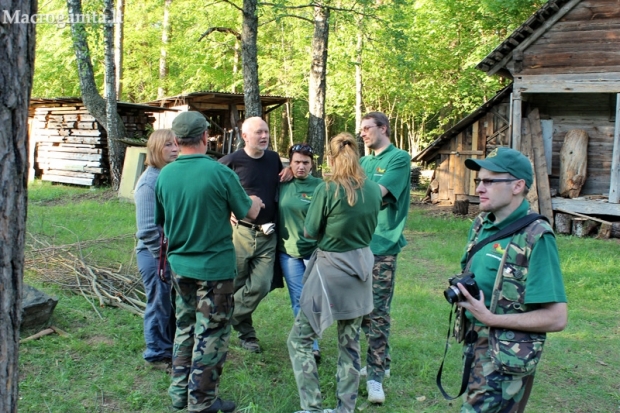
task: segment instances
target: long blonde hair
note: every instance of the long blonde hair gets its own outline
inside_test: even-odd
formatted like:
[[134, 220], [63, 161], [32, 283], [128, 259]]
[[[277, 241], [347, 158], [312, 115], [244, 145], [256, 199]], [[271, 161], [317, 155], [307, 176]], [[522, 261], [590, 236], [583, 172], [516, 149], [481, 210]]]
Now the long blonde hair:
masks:
[[162, 129], [158, 130], [155, 130], [150, 136], [147, 142], [147, 151], [145, 164], [160, 169], [164, 167], [167, 163], [163, 156], [163, 149], [166, 143], [174, 140], [175, 136], [173, 132], [169, 129]]
[[335, 196], [337, 197], [341, 186], [346, 194], [349, 206], [354, 206], [357, 201], [357, 195], [356, 191], [362, 187], [366, 178], [365, 174], [359, 163], [359, 154], [357, 142], [353, 135], [347, 132], [342, 132], [331, 139], [330, 144], [330, 151], [332, 166], [332, 173], [326, 180], [328, 186], [333, 182], [335, 185]]

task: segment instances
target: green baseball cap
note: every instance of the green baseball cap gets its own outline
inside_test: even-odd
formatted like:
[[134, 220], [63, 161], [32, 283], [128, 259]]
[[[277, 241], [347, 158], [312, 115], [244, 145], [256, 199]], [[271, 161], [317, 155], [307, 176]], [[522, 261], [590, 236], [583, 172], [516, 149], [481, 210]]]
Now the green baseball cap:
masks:
[[201, 134], [208, 129], [210, 124], [200, 112], [192, 111], [182, 112], [173, 120], [171, 128], [176, 137], [180, 138], [195, 137]]
[[533, 182], [533, 172], [532, 165], [529, 159], [519, 151], [505, 147], [498, 147], [491, 152], [484, 160], [469, 158], [465, 160], [465, 166], [469, 169], [478, 171], [482, 168], [497, 173], [508, 173], [516, 178], [525, 180], [526, 185], [529, 189]]

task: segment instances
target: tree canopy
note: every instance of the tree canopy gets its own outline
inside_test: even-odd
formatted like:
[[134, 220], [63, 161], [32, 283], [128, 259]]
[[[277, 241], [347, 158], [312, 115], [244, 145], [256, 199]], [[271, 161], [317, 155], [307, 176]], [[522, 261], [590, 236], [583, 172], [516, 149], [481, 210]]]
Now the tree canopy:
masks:
[[[363, 111], [379, 110], [387, 113], [394, 123], [394, 138], [407, 151], [433, 139], [446, 127], [471, 111], [501, 88], [500, 80], [488, 77], [475, 69], [475, 65], [545, 2], [537, 0], [332, 0], [323, 4], [331, 6], [329, 49], [326, 77], [325, 118], [329, 137], [343, 130], [355, 132], [355, 68], [361, 64]], [[209, 28], [226, 27], [241, 33], [243, 0], [173, 0], [169, 6], [169, 39], [162, 45], [165, 0], [126, 1], [124, 17], [124, 56], [122, 101], [142, 102], [156, 99], [159, 87], [169, 95], [209, 90], [242, 93], [243, 84], [238, 38], [225, 32], [215, 31], [198, 41]], [[312, 60], [313, 6], [319, 3], [296, 0], [270, 0], [258, 2], [258, 64], [260, 93], [294, 97], [294, 142], [306, 140], [309, 114], [308, 101], [308, 78]], [[80, 96], [79, 84], [69, 28], [50, 24], [38, 26], [33, 97]], [[103, 91], [104, 82], [104, 47], [102, 26], [92, 25], [87, 29], [96, 82]], [[41, 5], [39, 13], [67, 15], [66, 4], [63, 0], [51, 0]], [[274, 138], [287, 140], [277, 148], [285, 148], [289, 141], [276, 111], [271, 115]], [[85, 12], [102, 14], [104, 0], [82, 0]], [[159, 61], [162, 47], [166, 48], [168, 71], [162, 80], [159, 74]], [[360, 61], [357, 55], [358, 38], [363, 38]]]

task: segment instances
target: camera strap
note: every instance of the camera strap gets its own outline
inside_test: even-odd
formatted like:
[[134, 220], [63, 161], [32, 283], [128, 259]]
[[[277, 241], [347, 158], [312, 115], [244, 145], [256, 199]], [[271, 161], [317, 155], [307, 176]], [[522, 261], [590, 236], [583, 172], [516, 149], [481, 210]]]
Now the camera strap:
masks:
[[157, 273], [161, 281], [165, 283], [169, 283], [166, 279], [165, 274], [167, 262], [168, 239], [162, 232], [160, 235], [160, 249], [159, 256], [158, 260]]
[[548, 218], [542, 215], [535, 213], [531, 213], [512, 223], [495, 234], [475, 244], [467, 254], [466, 261], [467, 262], [482, 248], [489, 243], [505, 238], [518, 232], [533, 222], [539, 219], [542, 219], [549, 222]]
[[471, 323], [471, 327], [465, 336], [465, 342], [467, 345], [467, 349], [465, 353], [465, 358], [461, 386], [458, 395], [451, 397], [444, 389], [441, 383], [441, 377], [448, 347], [451, 330], [452, 320], [453, 306], [451, 306], [450, 311], [448, 330], [442, 362], [436, 377], [436, 383], [440, 391], [446, 400], [453, 400], [461, 396], [467, 388], [472, 364], [474, 359], [474, 348], [473, 344], [477, 341], [477, 334], [474, 330], [474, 323]]

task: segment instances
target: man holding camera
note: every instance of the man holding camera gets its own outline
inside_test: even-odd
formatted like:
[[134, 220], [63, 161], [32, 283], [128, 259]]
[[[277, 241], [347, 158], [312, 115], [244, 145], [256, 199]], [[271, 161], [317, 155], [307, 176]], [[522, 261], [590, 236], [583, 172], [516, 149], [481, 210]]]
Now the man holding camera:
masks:
[[393, 146], [390, 142], [390, 127], [388, 117], [382, 112], [370, 112], [363, 117], [360, 127], [360, 135], [366, 145], [373, 153], [360, 159], [360, 163], [369, 179], [379, 184], [382, 195], [382, 206], [378, 216], [378, 222], [370, 246], [374, 256], [373, 277], [373, 296], [374, 310], [368, 315], [363, 317], [362, 328], [368, 340], [367, 365], [359, 374], [367, 376], [368, 401], [372, 403], [384, 403], [383, 379], [390, 376], [390, 356], [389, 337], [391, 324], [390, 309], [394, 291], [397, 255], [407, 243], [403, 235], [410, 202], [410, 178], [411, 158], [408, 153]]
[[279, 155], [275, 152], [268, 149], [270, 136], [267, 123], [259, 117], [251, 117], [244, 121], [242, 127], [242, 137], [245, 143], [243, 148], [221, 158], [219, 162], [227, 166], [237, 174], [242, 186], [248, 195], [256, 195], [263, 201], [265, 206], [254, 220], [233, 218], [233, 241], [236, 253], [237, 276], [235, 280], [235, 306], [232, 322], [233, 328], [237, 331], [242, 349], [259, 354], [261, 350], [253, 324], [252, 315], [260, 302], [270, 292], [273, 276], [277, 242], [275, 227], [279, 182], [292, 179], [292, 173], [288, 167], [284, 171]]
[[155, 223], [163, 226], [168, 242], [167, 256], [172, 270], [172, 282], [176, 296], [175, 302], [177, 326], [173, 349], [172, 376], [169, 391], [173, 409], [200, 413], [235, 412], [235, 403], [218, 398], [218, 387], [227, 353], [230, 334], [230, 321], [233, 311], [233, 281], [236, 271], [234, 264], [235, 251], [231, 239], [232, 228], [228, 222], [231, 212], [240, 217], [256, 218], [263, 204], [257, 196], [247, 196], [234, 173], [205, 155], [208, 141], [208, 123], [199, 112], [183, 112], [174, 119], [172, 128], [181, 151], [179, 159], [163, 168], [156, 183]]
[[[465, 401], [460, 412], [523, 412], [529, 396], [547, 332], [563, 331], [567, 322], [567, 303], [554, 234], [549, 224], [544, 219], [536, 219], [528, 224], [529, 204], [525, 198], [533, 180], [532, 166], [528, 158], [516, 150], [500, 147], [491, 152], [485, 160], [469, 159], [465, 161], [466, 167], [478, 172], [477, 185], [481, 212], [470, 229], [468, 246], [461, 263], [465, 274], [471, 272], [474, 276], [476, 287], [471, 281], [456, 284], [458, 305], [465, 310], [466, 338], [466, 350], [474, 353]], [[492, 241], [476, 250], [475, 245], [503, 231], [506, 236]], [[519, 220], [527, 226], [514, 232]], [[474, 298], [479, 287], [479, 299]]]

